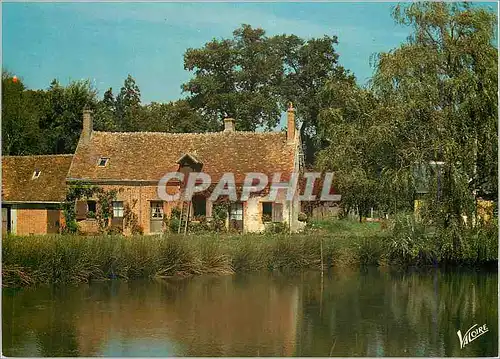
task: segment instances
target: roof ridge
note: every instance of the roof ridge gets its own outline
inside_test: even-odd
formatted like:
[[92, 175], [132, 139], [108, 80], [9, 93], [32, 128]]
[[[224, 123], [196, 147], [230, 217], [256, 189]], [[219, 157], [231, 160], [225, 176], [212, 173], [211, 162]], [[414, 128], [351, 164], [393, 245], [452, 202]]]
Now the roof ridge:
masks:
[[16, 157], [20, 158], [39, 157], [54, 157], [58, 156], [61, 157], [65, 157], [74, 156], [74, 154], [37, 154], [35, 155], [2, 155], [2, 158], [11, 158]]

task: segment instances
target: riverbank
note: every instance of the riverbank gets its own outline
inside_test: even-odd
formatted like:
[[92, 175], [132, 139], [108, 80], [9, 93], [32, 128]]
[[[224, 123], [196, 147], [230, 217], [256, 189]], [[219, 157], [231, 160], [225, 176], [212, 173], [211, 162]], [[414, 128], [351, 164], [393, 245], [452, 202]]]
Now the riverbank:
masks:
[[180, 277], [207, 274], [224, 275], [240, 272], [266, 270], [271, 271], [278, 270], [283, 271], [313, 269], [321, 270], [336, 266], [358, 267], [367, 265], [386, 266], [464, 265], [481, 266], [497, 262], [497, 248], [498, 242], [496, 225], [462, 234], [460, 243], [454, 243], [451, 236], [433, 234], [412, 225], [402, 228], [382, 229], [378, 223], [357, 224], [345, 221], [331, 221], [313, 223], [305, 233], [293, 235], [277, 234], [246, 235], [228, 234], [200, 234], [185, 236], [177, 235], [124, 237], [120, 236], [49, 236], [5, 237], [2, 244], [2, 270], [3, 286], [16, 287], [48, 283], [76, 283], [96, 280]]

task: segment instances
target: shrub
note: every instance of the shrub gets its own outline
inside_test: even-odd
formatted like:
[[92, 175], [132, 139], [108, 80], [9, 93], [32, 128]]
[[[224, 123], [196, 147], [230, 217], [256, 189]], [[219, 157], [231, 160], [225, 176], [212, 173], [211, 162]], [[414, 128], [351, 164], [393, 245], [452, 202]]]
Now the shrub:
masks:
[[361, 265], [378, 265], [382, 256], [384, 252], [384, 247], [380, 237], [376, 236], [372, 236], [368, 237], [362, 237], [359, 241], [356, 246], [357, 258]]
[[415, 220], [414, 215], [400, 215], [395, 218], [391, 235], [388, 240], [386, 249], [389, 261], [393, 263], [404, 265], [427, 264], [437, 261], [435, 241], [430, 233], [427, 233], [423, 224]]
[[265, 224], [265, 233], [270, 234], [280, 234], [287, 233], [288, 231], [288, 226], [286, 222], [271, 222]]

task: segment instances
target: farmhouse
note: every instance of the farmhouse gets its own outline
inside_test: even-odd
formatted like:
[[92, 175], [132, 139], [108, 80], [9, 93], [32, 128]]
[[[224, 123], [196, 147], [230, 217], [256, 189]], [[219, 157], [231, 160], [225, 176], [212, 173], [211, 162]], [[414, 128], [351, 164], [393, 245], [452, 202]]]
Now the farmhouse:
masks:
[[[131, 229], [124, 220], [127, 213], [133, 214], [137, 226], [146, 234], [159, 233], [166, 229], [166, 222], [174, 208], [180, 209], [180, 219], [179, 232], [186, 230], [190, 221], [205, 220], [210, 221], [213, 216], [214, 204], [206, 193], [198, 193], [188, 202], [183, 199], [176, 201], [166, 201], [158, 195], [158, 183], [165, 174], [171, 172], [180, 172], [187, 175], [191, 172], [202, 172], [209, 175], [213, 185], [217, 183], [225, 173], [233, 173], [236, 187], [241, 186], [247, 173], [262, 173], [272, 179], [273, 173], [281, 173], [281, 183], [290, 180], [292, 173], [299, 173], [300, 138], [295, 126], [295, 111], [291, 105], [287, 112], [287, 132], [244, 132], [235, 130], [235, 120], [226, 117], [224, 131], [208, 133], [106, 132], [93, 131], [92, 111], [85, 110], [83, 116], [83, 129], [74, 155], [34, 156], [7, 156], [2, 158], [2, 197], [3, 230], [17, 234], [34, 234], [57, 233], [64, 224], [63, 217], [60, 209], [70, 185], [82, 182], [98, 186], [106, 191], [117, 190], [116, 197], [112, 204], [112, 214], [111, 225], [119, 227], [125, 233], [130, 233]], [[299, 230], [302, 224], [297, 220], [300, 209], [298, 192], [290, 200], [283, 189], [272, 202], [267, 199], [264, 192], [252, 194], [247, 200], [227, 203], [228, 212], [225, 221], [225, 227], [243, 232], [261, 232], [272, 222], [282, 222], [293, 232]], [[98, 222], [95, 217], [99, 204], [96, 197], [78, 199], [75, 208], [79, 231], [90, 233], [98, 231]], [[165, 190], [167, 194], [183, 193], [185, 182], [167, 182]]]
[[[205, 218], [210, 221], [213, 214], [213, 204], [207, 196], [195, 195], [189, 203], [164, 201], [158, 194], [158, 182], [167, 172], [179, 172], [187, 174], [194, 171], [206, 173], [211, 177], [212, 183], [217, 183], [224, 173], [234, 173], [236, 186], [243, 184], [246, 173], [255, 172], [266, 174], [270, 179], [275, 172], [282, 172], [281, 180], [286, 181], [293, 172], [299, 172], [300, 134], [295, 129], [295, 111], [291, 105], [287, 112], [287, 132], [243, 132], [235, 130], [235, 119], [224, 119], [225, 127], [222, 132], [201, 133], [119, 132], [107, 132], [93, 131], [93, 120], [91, 111], [84, 111], [83, 128], [67, 177], [68, 184], [78, 181], [94, 184], [106, 190], [118, 190], [117, 197], [113, 204], [113, 225], [123, 226], [123, 218], [127, 205], [136, 217], [145, 234], [158, 233], [165, 229], [165, 218], [169, 218], [173, 207], [181, 208], [181, 218], [187, 221]], [[226, 225], [243, 232], [258, 232], [264, 230], [267, 222], [286, 222], [292, 232], [300, 228], [298, 214], [301, 209], [297, 193], [291, 201], [286, 199], [286, 191], [280, 191], [274, 202], [266, 202], [264, 195], [251, 196], [247, 201], [230, 203]], [[77, 219], [82, 230], [97, 231], [97, 222], [92, 217], [96, 204], [94, 198], [77, 204]], [[166, 193], [177, 193], [182, 190], [182, 184], [168, 182]]]
[[72, 159], [73, 155], [38, 155], [36, 156], [2, 156], [2, 233], [9, 232], [20, 235], [58, 233], [64, 221], [59, 205], [64, 201], [66, 194], [66, 178]]

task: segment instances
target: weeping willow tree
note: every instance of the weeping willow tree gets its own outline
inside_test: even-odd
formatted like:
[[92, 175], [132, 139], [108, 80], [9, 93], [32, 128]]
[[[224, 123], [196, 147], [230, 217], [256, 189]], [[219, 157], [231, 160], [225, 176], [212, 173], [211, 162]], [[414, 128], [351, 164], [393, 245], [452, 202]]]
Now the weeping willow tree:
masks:
[[[344, 180], [338, 175], [339, 189], [349, 183], [356, 183], [365, 190], [352, 187], [349, 196], [365, 202], [370, 201], [363, 193], [368, 189], [372, 196], [371, 201], [376, 201], [392, 213], [411, 206], [411, 201], [420, 181], [424, 180], [427, 190], [427, 219], [441, 228], [468, 226], [474, 216], [475, 200], [480, 197], [497, 200], [497, 50], [494, 46], [496, 15], [487, 9], [468, 4], [429, 2], [395, 6], [393, 17], [400, 25], [412, 27], [412, 32], [405, 43], [390, 52], [378, 55], [369, 95], [361, 96], [365, 91], [353, 85], [345, 91], [354, 101], [340, 100], [331, 94], [339, 89], [337, 85], [325, 88], [327, 99], [321, 116], [325, 131], [329, 132], [330, 146], [320, 154], [319, 164], [323, 167], [350, 174]], [[367, 101], [367, 96], [373, 96], [373, 101]], [[464, 214], [470, 220], [464, 223]]]
[[453, 225], [464, 226], [463, 217], [474, 218], [476, 196], [496, 198], [497, 188], [497, 50], [494, 46], [496, 18], [495, 14], [483, 8], [474, 7], [466, 3], [416, 3], [406, 6], [397, 6], [394, 10], [394, 18], [401, 24], [413, 27], [413, 32], [406, 43], [390, 53], [380, 54], [376, 73], [373, 80], [373, 89], [380, 102], [380, 106], [393, 115], [386, 119], [394, 144], [393, 163], [386, 163], [385, 170], [390, 183], [402, 183], [389, 180], [397, 173], [406, 172], [407, 191], [413, 191], [420, 174], [428, 172], [428, 218], [445, 228]]

